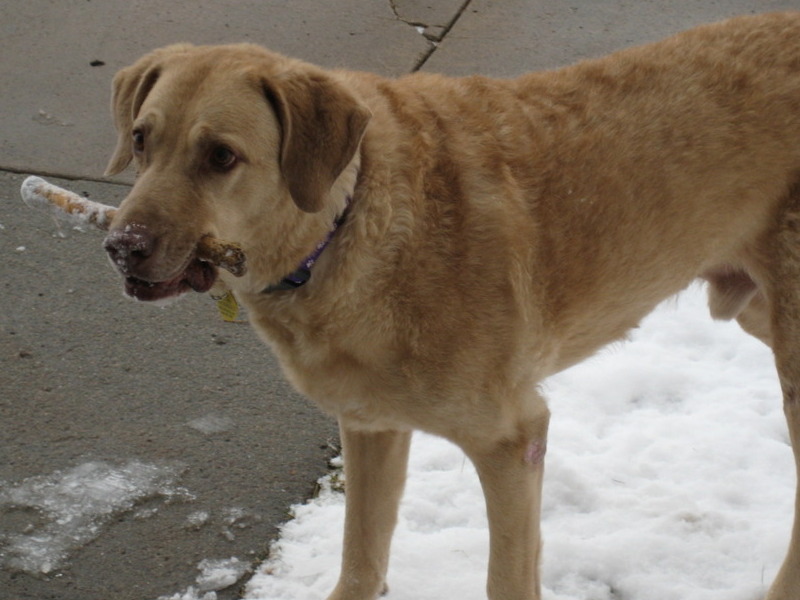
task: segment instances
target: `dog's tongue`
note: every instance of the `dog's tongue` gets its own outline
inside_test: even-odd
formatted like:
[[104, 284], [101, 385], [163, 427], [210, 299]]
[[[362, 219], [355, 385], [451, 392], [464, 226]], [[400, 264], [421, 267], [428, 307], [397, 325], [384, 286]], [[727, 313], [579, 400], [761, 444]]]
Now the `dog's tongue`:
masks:
[[193, 260], [187, 268], [183, 275], [183, 279], [194, 291], [202, 293], [206, 292], [214, 285], [216, 278], [216, 269], [210, 263], [198, 260]]
[[210, 290], [216, 279], [216, 268], [209, 263], [194, 259], [183, 272], [173, 279], [161, 282], [148, 282], [132, 277], [125, 278], [125, 290], [128, 295], [140, 301], [156, 301], [178, 296], [191, 290], [202, 293]]

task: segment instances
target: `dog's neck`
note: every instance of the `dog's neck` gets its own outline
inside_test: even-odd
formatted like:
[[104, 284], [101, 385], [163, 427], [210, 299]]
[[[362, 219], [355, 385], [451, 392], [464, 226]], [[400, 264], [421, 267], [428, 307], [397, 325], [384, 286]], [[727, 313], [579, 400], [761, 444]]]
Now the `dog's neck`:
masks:
[[265, 294], [282, 291], [293, 290], [306, 284], [311, 276], [311, 270], [321, 255], [333, 239], [336, 232], [343, 223], [346, 217], [349, 206], [351, 202], [351, 196], [346, 197], [345, 207], [341, 214], [334, 222], [324, 239], [318, 243], [312, 253], [302, 260], [296, 269], [284, 277], [280, 282], [268, 286], [261, 292]]

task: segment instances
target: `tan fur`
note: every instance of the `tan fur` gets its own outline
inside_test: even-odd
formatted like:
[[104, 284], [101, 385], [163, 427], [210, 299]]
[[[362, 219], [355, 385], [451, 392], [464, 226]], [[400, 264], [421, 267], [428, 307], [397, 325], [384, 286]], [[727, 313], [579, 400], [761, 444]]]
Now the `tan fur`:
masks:
[[[153, 281], [176, 275], [191, 255], [195, 240], [208, 233], [240, 243], [248, 256], [249, 273], [239, 279], [219, 273], [247, 308], [253, 325], [275, 352], [293, 384], [340, 420], [348, 484], [343, 569], [331, 600], [373, 600], [384, 589], [390, 539], [403, 486], [410, 431], [418, 428], [457, 442], [476, 464], [485, 492], [491, 537], [488, 594], [492, 600], [539, 599], [539, 510], [549, 410], [536, 388], [545, 377], [580, 361], [626, 333], [660, 302], [700, 277], [709, 281], [712, 316], [740, 319], [744, 328], [774, 347], [796, 456], [800, 449], [800, 12], [735, 19], [556, 71], [534, 73], [510, 80], [418, 74], [394, 80], [357, 72], [327, 71], [247, 45], [223, 47], [173, 46], [150, 54], [115, 78], [114, 112], [121, 139], [108, 170], [119, 171], [132, 159], [130, 132], [146, 130], [145, 149], [136, 156], [140, 177], [111, 224], [117, 231], [133, 223], [147, 228], [160, 240], [152, 257], [137, 266], [136, 276]], [[345, 207], [351, 196], [345, 222], [314, 268], [310, 282], [297, 290], [263, 293], [310, 253]], [[797, 517], [790, 550], [768, 600], [800, 599], [800, 528]], [[242, 158], [229, 172], [209, 168], [208, 154], [223, 144]]]

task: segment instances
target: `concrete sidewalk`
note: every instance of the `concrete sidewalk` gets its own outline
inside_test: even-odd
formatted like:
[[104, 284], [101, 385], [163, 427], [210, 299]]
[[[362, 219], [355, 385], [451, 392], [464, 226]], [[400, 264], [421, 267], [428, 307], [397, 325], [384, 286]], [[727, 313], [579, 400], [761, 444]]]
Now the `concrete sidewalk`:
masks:
[[[232, 557], [254, 562], [264, 557], [277, 526], [287, 518], [289, 505], [309, 497], [336, 443], [336, 425], [285, 384], [271, 355], [246, 325], [223, 324], [209, 299], [197, 295], [163, 311], [134, 304], [121, 297], [119, 278], [106, 263], [97, 234], [70, 232], [62, 239], [49, 219], [26, 209], [18, 199], [23, 172], [63, 177], [55, 182], [105, 202], [116, 203], [126, 195], [130, 174], [109, 181], [101, 176], [115, 140], [108, 108], [112, 74], [152, 48], [175, 42], [214, 43], [249, 41], [325, 66], [364, 69], [395, 77], [419, 68], [456, 75], [478, 73], [507, 77], [534, 69], [549, 68], [662, 37], [700, 23], [734, 15], [800, 8], [800, 0], [694, 0], [625, 2], [621, 0], [341, 0], [337, 2], [267, 0], [171, 2], [140, 0], [133, 2], [2, 0], [0, 151], [0, 401], [0, 600], [150, 600], [174, 594], [194, 583], [200, 560]], [[63, 566], [38, 576], [8, 567], [8, 547], [14, 536], [31, 534], [46, 526], [48, 515], [40, 509], [3, 500], [3, 492], [32, 477], [48, 477], [98, 460], [117, 465], [134, 459], [154, 464], [180, 464], [178, 499], [154, 495], [104, 521], [96, 537], [73, 548]], [[235, 586], [217, 594], [223, 600], [237, 597]], [[192, 515], [208, 514], [194, 524]]]

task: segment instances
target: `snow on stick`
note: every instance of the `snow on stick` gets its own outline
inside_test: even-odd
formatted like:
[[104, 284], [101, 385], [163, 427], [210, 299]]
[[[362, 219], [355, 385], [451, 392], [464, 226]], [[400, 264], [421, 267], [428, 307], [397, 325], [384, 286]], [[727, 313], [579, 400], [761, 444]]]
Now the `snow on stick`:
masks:
[[58, 219], [67, 221], [77, 225], [91, 225], [102, 230], [107, 230], [111, 220], [116, 212], [116, 208], [89, 200], [69, 191], [54, 185], [39, 177], [31, 176], [22, 181], [21, 192], [23, 201], [30, 207], [47, 210]]
[[210, 235], [205, 235], [199, 241], [196, 250], [198, 258], [211, 263], [230, 272], [233, 275], [238, 277], [244, 275], [246, 271], [246, 258], [242, 249], [238, 244], [221, 240]]
[[[89, 225], [101, 230], [107, 231], [116, 212], [117, 208], [90, 200], [72, 192], [54, 185], [39, 177], [31, 176], [22, 181], [21, 196], [26, 205], [47, 211], [56, 218], [77, 225]], [[228, 271], [235, 276], [242, 276], [246, 271], [246, 258], [242, 249], [238, 244], [218, 239], [210, 235], [205, 235], [198, 241], [196, 252], [199, 259], [213, 264]]]

